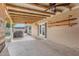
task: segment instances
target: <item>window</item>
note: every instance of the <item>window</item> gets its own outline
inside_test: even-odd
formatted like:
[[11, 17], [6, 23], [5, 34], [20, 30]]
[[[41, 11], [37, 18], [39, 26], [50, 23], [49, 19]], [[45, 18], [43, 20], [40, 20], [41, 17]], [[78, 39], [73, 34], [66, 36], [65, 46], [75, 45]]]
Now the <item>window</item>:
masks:
[[40, 24], [38, 29], [39, 29], [38, 33], [39, 31], [39, 35], [41, 35], [45, 37], [46, 39], [47, 35], [47, 23], [43, 23], [45, 24]]

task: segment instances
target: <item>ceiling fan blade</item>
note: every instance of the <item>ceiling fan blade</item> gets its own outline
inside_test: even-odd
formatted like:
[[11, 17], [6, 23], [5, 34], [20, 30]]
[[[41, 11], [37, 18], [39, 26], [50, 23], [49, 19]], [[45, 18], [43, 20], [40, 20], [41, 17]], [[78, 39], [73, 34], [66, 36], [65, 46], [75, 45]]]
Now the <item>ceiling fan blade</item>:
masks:
[[50, 6], [56, 5], [56, 3], [49, 3]]
[[69, 3], [65, 3], [56, 5], [57, 6], [67, 6], [71, 4]]
[[50, 9], [51, 9], [52, 13], [55, 14], [56, 12], [57, 11], [62, 12], [62, 10], [57, 10], [56, 7], [59, 6], [67, 6], [71, 4], [69, 3], [64, 3], [56, 5], [56, 3], [49, 3], [49, 8], [44, 11], [46, 11]]
[[56, 11], [61, 12], [64, 10], [56, 9]]
[[49, 8], [44, 11], [51, 10], [51, 11], [54, 15], [56, 12], [56, 11], [63, 12], [61, 10], [57, 9], [56, 10], [56, 6], [60, 6], [55, 4], [57, 3], [49, 3]]
[[[61, 12], [64, 10], [56, 9], [56, 11]], [[49, 8], [44, 11], [50, 10], [50, 8]]]

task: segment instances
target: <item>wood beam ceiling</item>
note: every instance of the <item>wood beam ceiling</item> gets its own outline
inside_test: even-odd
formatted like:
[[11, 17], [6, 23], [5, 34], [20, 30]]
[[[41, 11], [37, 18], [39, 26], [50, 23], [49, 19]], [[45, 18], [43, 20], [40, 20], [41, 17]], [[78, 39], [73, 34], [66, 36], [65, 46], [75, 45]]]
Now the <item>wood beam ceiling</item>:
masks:
[[24, 15], [26, 16], [22, 15], [17, 14], [19, 15], [13, 14], [9, 14], [12, 16], [10, 17], [17, 18], [24, 18], [28, 20], [31, 19], [32, 20], [36, 20], [40, 19], [40, 20], [44, 18], [47, 18], [45, 17], [35, 17], [31, 16], [33, 17], [29, 16]]
[[[42, 8], [46, 9], [45, 10], [45, 11], [50, 8], [49, 7], [49, 6], [42, 5], [38, 3], [32, 3], [31, 5]], [[62, 12], [62, 10], [57, 8], [56, 7], [56, 11], [61, 12]], [[58, 5], [57, 5], [55, 6], [60, 6]]]
[[30, 21], [25, 21], [13, 20], [14, 23], [24, 23], [28, 24], [26, 23], [32, 24], [34, 22], [32, 21], [28, 20]]
[[[30, 16], [32, 17], [32, 16], [35, 16], [36, 17], [36, 16], [39, 16], [39, 17], [35, 18], [34, 19], [41, 19], [44, 16], [44, 17], [50, 17], [50, 15], [52, 15], [52, 13], [49, 12], [46, 12], [46, 11], [36, 10], [37, 9], [27, 8], [27, 7], [21, 7], [21, 6], [12, 5], [12, 4], [6, 4], [7, 6], [8, 11], [12, 17], [17, 17], [18, 18], [20, 17], [20, 18], [22, 17], [22, 18], [28, 18], [25, 16], [24, 15], [27, 15], [29, 17]], [[48, 6], [45, 6], [37, 3], [32, 3], [31, 5], [33, 5], [33, 6], [37, 6], [37, 7], [44, 8], [44, 9], [47, 9], [48, 8]], [[26, 11], [27, 9], [28, 11], [34, 11], [34, 12], [38, 12], [38, 13], [31, 13]], [[17, 15], [12, 15], [12, 14], [17, 14]], [[32, 19], [30, 18], [31, 20], [33, 20], [33, 18]], [[60, 12], [61, 10], [59, 10]], [[39, 18], [39, 17], [41, 17]], [[20, 14], [20, 15], [19, 15]], [[17, 15], [18, 15], [18, 16]], [[23, 15], [23, 16], [22, 15]]]
[[9, 14], [12, 16], [23, 16], [34, 17], [46, 18], [46, 16], [38, 16], [30, 15], [19, 13], [17, 13], [13, 12]]
[[51, 25], [47, 27], [58, 26], [72, 26], [78, 24], [76, 23], [70, 23], [72, 24], [65, 23], [67, 24], [63, 24], [53, 25]]
[[11, 15], [11, 17], [20, 17], [27, 18], [31, 18], [38, 19], [36, 18], [42, 19], [45, 17], [31, 17], [27, 16], [17, 15]]
[[31, 24], [37, 21], [34, 20], [32, 22], [31, 20], [25, 21], [13, 20], [14, 23], [20, 23]]
[[31, 22], [32, 23], [43, 19], [44, 18], [34, 17], [30, 17], [18, 16], [11, 16], [14, 22], [17, 23], [19, 23], [23, 22], [21, 23], [25, 22], [23, 23], [28, 22], [28, 23]]
[[49, 15], [45, 15], [32, 13], [21, 11], [12, 10], [8, 10], [9, 13], [16, 14], [27, 15], [39, 16], [50, 17]]
[[35, 17], [31, 16], [21, 15], [14, 14], [10, 14], [11, 17], [24, 17], [35, 18], [46, 18], [44, 17]]
[[[32, 20], [35, 20], [42, 19], [44, 18], [34, 17], [29, 17], [17, 16], [11, 16], [11, 17], [21, 19], [21, 18], [24, 19], [30, 20], [28, 19]], [[14, 19], [16, 20], [18, 19]]]
[[37, 12], [41, 14], [50, 15], [52, 15], [52, 13], [43, 11], [30, 8], [17, 6], [15, 5], [9, 4], [5, 4], [7, 5], [7, 9], [12, 10], [25, 11], [25, 13], [27, 9], [29, 11]]
[[73, 18], [69, 19], [58, 21], [53, 22], [49, 21], [48, 24], [52, 24], [59, 23], [70, 21], [73, 21], [78, 19], [76, 18]]
[[38, 3], [31, 3], [31, 5], [42, 8], [47, 9], [50, 7], [48, 6], [42, 5]]
[[[16, 20], [16, 18], [21, 19], [19, 18], [25, 18], [25, 20], [29, 20], [31, 19], [33, 21], [34, 19], [35, 22], [41, 20], [42, 20], [42, 19], [47, 17], [47, 15], [39, 15], [35, 14], [31, 15], [33, 14], [29, 15], [26, 13], [24, 13], [16, 11], [12, 12], [14, 11], [9, 11], [10, 15], [11, 16], [13, 20]], [[14, 18], [15, 19], [13, 19], [13, 18]], [[22, 20], [20, 20], [20, 21], [21, 21]], [[15, 22], [16, 22], [17, 21], [15, 21]], [[19, 24], [19, 21], [18, 22]], [[26, 22], [27, 21], [25, 21], [25, 22]], [[28, 21], [28, 23], [29, 23], [29, 22]], [[33, 23], [34, 22], [32, 22], [32, 23]]]
[[[41, 19], [36, 19], [26, 18], [28, 19], [24, 18], [20, 18], [12, 17], [14, 23], [30, 23], [30, 24], [39, 20]], [[17, 19], [17, 20], [16, 21], [16, 19]]]
[[[70, 19], [69, 19], [58, 21], [53, 22], [49, 21], [48, 23], [48, 27], [57, 26], [63, 26], [67, 25], [72, 26], [73, 25], [73, 21], [77, 20], [77, 18], [72, 18]], [[74, 24], [75, 24], [75, 23], [74, 22]]]

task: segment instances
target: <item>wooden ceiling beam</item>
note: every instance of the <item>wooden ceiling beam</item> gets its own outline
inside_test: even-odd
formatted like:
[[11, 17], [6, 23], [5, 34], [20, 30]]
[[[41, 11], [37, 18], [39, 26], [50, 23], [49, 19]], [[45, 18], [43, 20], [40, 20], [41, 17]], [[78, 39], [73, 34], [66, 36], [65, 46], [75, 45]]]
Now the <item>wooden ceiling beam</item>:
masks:
[[13, 22], [16, 23], [33, 23], [37, 21], [39, 20], [22, 20], [18, 21], [20, 20], [14, 20], [13, 18]]
[[12, 21], [15, 23], [25, 23], [28, 24], [26, 23], [31, 24], [34, 22], [30, 21], [23, 21], [25, 22], [21, 21]]
[[12, 20], [15, 21], [21, 22], [19, 21], [25, 22], [30, 20], [31, 21], [35, 22], [43, 19], [39, 18], [30, 18], [18, 17], [12, 17]]
[[31, 5], [42, 8], [47, 9], [50, 7], [48, 6], [42, 5], [38, 3], [31, 3]]
[[78, 19], [76, 18], [72, 18], [70, 19], [64, 20], [53, 22], [49, 21], [48, 25], [49, 24], [51, 24], [60, 23], [69, 21], [73, 21]]
[[13, 20], [14, 23], [32, 23], [34, 21], [23, 21], [15, 20], [17, 21]]
[[36, 18], [42, 19], [45, 17], [31, 17], [27, 16], [17, 15], [9, 15], [12, 17], [20, 17], [27, 18], [31, 18], [38, 19]]
[[42, 20], [42, 18], [35, 18], [23, 17], [10, 17], [14, 20], [21, 20], [19, 21], [23, 20], [21, 21], [26, 20]]
[[21, 22], [25, 22], [23, 23], [27, 22], [28, 23], [30, 21], [31, 22], [35, 22], [37, 20], [28, 20], [25, 21], [13, 20], [15, 22], [19, 22], [17, 23]]
[[[36, 20], [40, 19], [41, 20], [43, 18], [39, 18], [35, 17], [37, 18], [27, 17], [23, 17], [19, 16], [21, 17], [17, 16], [18, 17], [14, 16], [10, 16], [13, 18], [24, 19], [27, 20]], [[18, 19], [14, 19], [16, 20]]]
[[30, 8], [18, 6], [11, 4], [5, 4], [7, 5], [7, 9], [14, 10], [25, 11], [26, 13], [26, 10], [36, 12], [47, 15], [52, 15], [52, 13], [43, 11]]
[[35, 17], [46, 18], [45, 16], [40, 16], [28, 15], [23, 15], [25, 14], [21, 15], [23, 14], [13, 13], [15, 14], [10, 13], [11, 16], [24, 16], [31, 17]]
[[33, 18], [46, 18], [44, 17], [34, 17], [30, 16], [18, 15], [9, 15], [12, 17], [24, 17], [28, 18], [26, 17]]
[[70, 24], [64, 24], [52, 25], [51, 25], [47, 27], [58, 26], [72, 26], [78, 24], [76, 23], [72, 23]]
[[16, 14], [27, 15], [39, 16], [44, 17], [42, 16], [47, 17], [51, 17], [49, 15], [45, 15], [32, 13], [26, 12], [22, 11], [24, 12], [20, 11], [12, 10], [8, 10], [8, 13]]
[[29, 20], [25, 19], [20, 19], [20, 20], [20, 21], [19, 20], [19, 19], [16, 20], [15, 19], [17, 18], [14, 18], [13, 21], [18, 21], [19, 21], [20, 22], [21, 20], [23, 22], [28, 21], [37, 21], [39, 19], [36, 20], [34, 20], [28, 19]]

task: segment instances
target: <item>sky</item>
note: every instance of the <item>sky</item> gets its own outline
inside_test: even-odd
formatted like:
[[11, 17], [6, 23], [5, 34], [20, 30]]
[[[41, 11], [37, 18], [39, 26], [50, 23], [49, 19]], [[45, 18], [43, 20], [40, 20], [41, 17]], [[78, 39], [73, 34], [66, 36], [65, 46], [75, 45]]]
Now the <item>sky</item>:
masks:
[[17, 24], [13, 27], [25, 27], [27, 25], [25, 24]]

